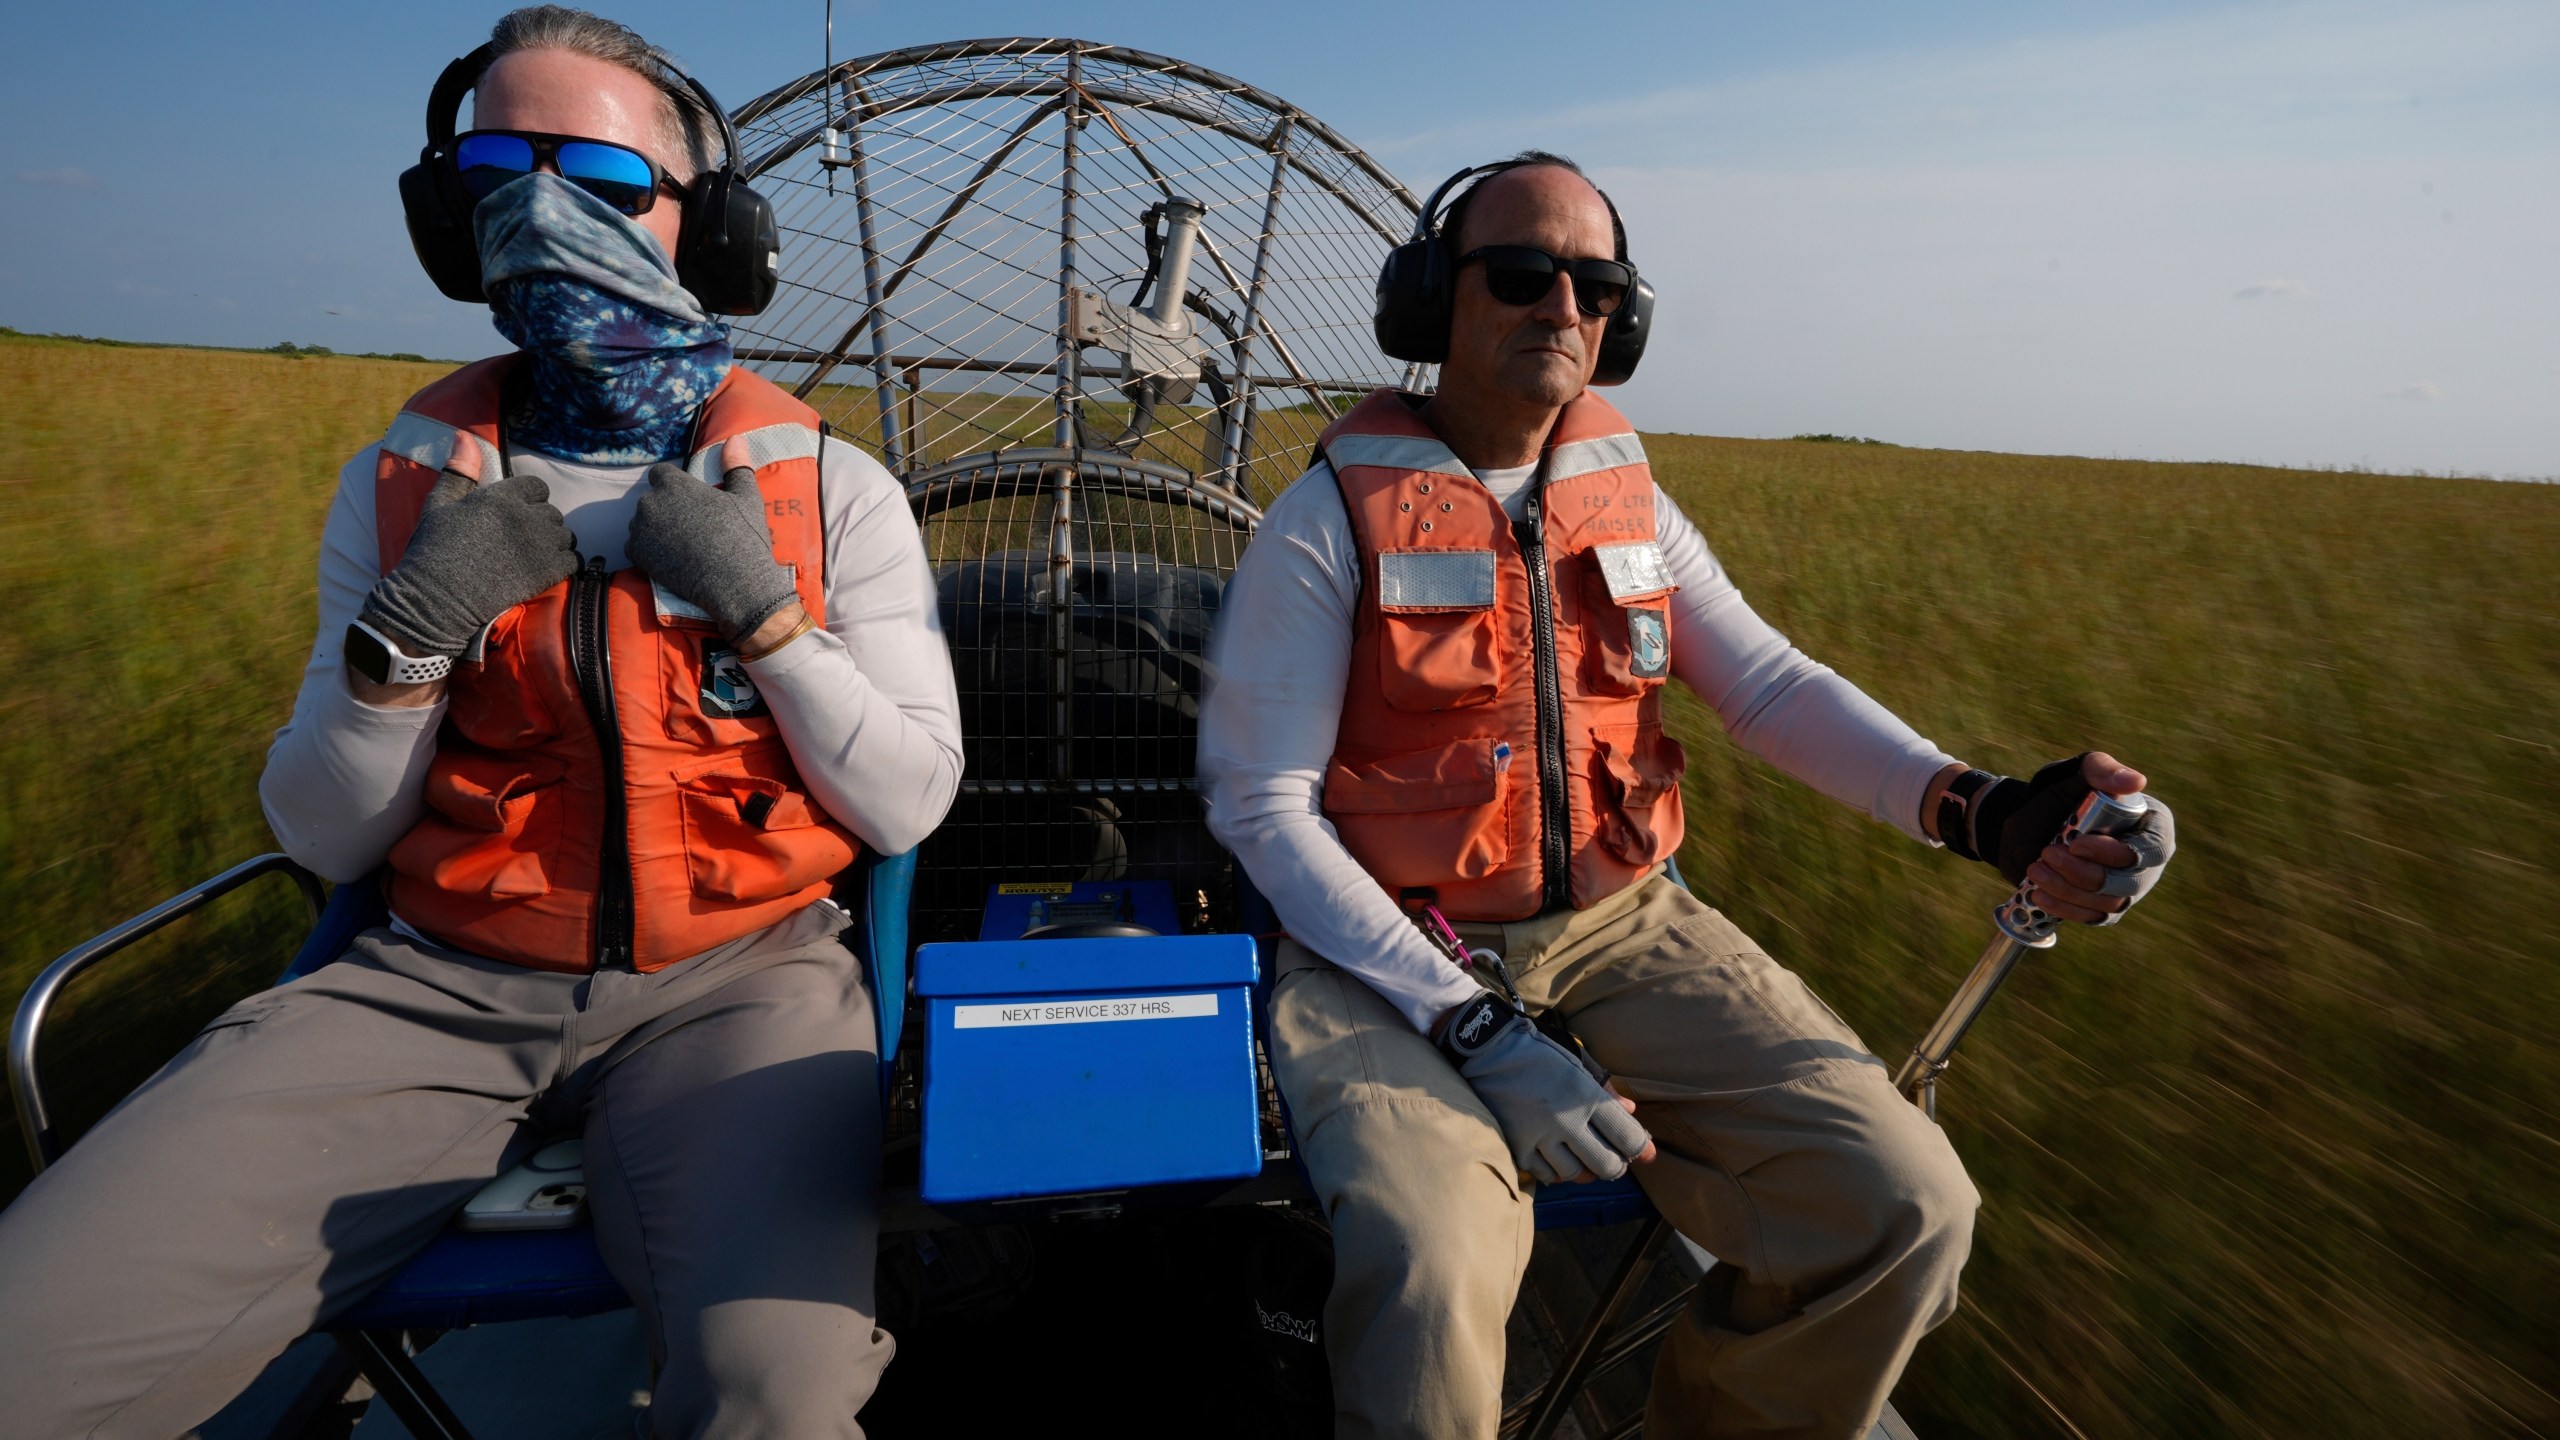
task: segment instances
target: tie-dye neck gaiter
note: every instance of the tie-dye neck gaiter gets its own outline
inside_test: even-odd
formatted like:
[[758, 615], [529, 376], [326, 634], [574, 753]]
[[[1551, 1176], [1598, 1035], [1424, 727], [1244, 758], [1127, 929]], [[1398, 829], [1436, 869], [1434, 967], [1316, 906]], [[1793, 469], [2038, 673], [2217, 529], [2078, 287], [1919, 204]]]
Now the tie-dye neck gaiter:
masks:
[[513, 440], [535, 451], [585, 463], [622, 465], [680, 458], [698, 409], [725, 378], [733, 362], [726, 325], [708, 317], [681, 284], [653, 235], [599, 200], [556, 176], [536, 172], [497, 189], [476, 208], [474, 223], [494, 327], [525, 354], [530, 382], [512, 389], [506, 420]]

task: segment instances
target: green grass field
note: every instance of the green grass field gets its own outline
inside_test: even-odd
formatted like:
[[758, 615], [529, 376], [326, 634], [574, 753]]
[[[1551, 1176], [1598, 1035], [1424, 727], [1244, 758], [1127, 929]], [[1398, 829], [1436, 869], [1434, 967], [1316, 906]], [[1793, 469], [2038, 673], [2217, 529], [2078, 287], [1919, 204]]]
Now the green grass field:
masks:
[[[1926, 1437], [2552, 1435], [2560, 1421], [2560, 754], [2560, 487], [1799, 443], [1656, 437], [1656, 469], [1766, 617], [1951, 751], [2012, 772], [2096, 744], [2145, 769], [2179, 815], [2182, 853], [2161, 890], [2133, 921], [2033, 958], [1975, 1033], [1950, 1077], [1941, 1112], [1986, 1198], [1962, 1313], [1924, 1346], [1897, 1400]], [[0, 663], [0, 864], [8, 898], [0, 997], [13, 997], [53, 952], [268, 844], [254, 793], [267, 737], [286, 714], [311, 631], [311, 563], [336, 470], [438, 366], [0, 339]], [[1982, 945], [1997, 878], [1919, 849], [1734, 752], [1698, 706], [1674, 705], [1692, 752], [1689, 876], [1891, 1056], [1906, 1048]], [[282, 885], [221, 923], [190, 922], [68, 1008], [53, 1055], [80, 1117], [95, 1113], [213, 1011], [271, 975], [297, 922]]]

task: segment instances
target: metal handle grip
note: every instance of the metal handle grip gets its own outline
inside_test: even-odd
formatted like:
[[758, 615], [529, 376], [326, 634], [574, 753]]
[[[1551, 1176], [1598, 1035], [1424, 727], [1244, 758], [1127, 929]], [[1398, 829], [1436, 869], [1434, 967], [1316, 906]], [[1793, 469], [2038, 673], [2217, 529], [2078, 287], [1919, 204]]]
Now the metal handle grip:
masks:
[[[2092, 790], [2066, 822], [2054, 843], [2067, 847], [2086, 834], [2117, 835], [2135, 828], [2151, 806], [2141, 793], [2120, 797]], [[2030, 948], [2050, 948], [2060, 922], [2031, 900], [2032, 882], [2022, 879], [2011, 896], [1994, 911], [1995, 924], [2009, 937]]]

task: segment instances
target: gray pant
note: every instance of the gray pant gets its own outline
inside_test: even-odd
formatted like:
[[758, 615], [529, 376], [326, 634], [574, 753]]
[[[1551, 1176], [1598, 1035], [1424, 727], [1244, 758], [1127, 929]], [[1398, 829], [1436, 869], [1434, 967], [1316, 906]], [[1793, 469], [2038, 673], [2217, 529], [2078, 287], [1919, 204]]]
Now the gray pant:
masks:
[[861, 1436], [856, 1416], [895, 1348], [873, 1319], [879, 1096], [873, 1004], [833, 908], [816, 906], [769, 930], [653, 973], [547, 974], [370, 931], [338, 963], [233, 1007], [35, 1182], [0, 1219], [0, 1424], [10, 1436], [170, 1439], [217, 1410], [299, 1335], [331, 1321], [437, 1234], [477, 1187], [548, 1139], [583, 1134], [592, 1217], [609, 1267], [639, 1306], [658, 1374], [651, 1422], [658, 1436]]

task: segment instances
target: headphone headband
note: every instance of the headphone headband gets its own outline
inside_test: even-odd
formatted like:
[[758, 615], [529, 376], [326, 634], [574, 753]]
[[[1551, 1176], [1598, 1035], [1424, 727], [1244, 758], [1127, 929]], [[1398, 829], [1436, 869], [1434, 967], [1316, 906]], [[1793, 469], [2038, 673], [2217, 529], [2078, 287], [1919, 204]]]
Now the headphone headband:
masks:
[[1444, 200], [1455, 187], [1472, 177], [1503, 172], [1533, 162], [1497, 161], [1462, 169], [1448, 177], [1433, 191], [1418, 212], [1413, 239], [1430, 239], [1438, 235], [1438, 221]]
[[[429, 151], [422, 159], [430, 159], [437, 153], [449, 154], [455, 141], [461, 101], [475, 90], [498, 55], [495, 43], [486, 43], [447, 64], [430, 92], [426, 117]], [[704, 85], [667, 53], [652, 46], [649, 57], [684, 88], [712, 118], [721, 142], [720, 171], [735, 176], [739, 146], [731, 119]]]
[[[1436, 188], [1419, 212], [1413, 238], [1419, 240], [1442, 238], [1437, 225], [1443, 209], [1442, 200], [1455, 187], [1472, 177], [1486, 178], [1513, 170], [1545, 165], [1571, 169], [1551, 159], [1512, 159], [1483, 164], [1460, 170]], [[1611, 220], [1616, 260], [1631, 264], [1624, 225], [1611, 197], [1593, 181], [1573, 170], [1602, 200]], [[1453, 207], [1473, 194], [1473, 185], [1448, 203]]]

